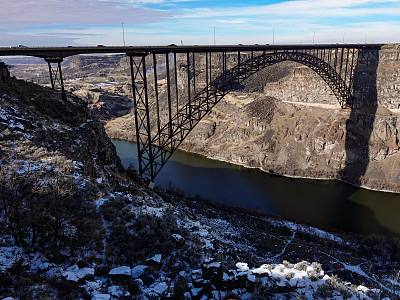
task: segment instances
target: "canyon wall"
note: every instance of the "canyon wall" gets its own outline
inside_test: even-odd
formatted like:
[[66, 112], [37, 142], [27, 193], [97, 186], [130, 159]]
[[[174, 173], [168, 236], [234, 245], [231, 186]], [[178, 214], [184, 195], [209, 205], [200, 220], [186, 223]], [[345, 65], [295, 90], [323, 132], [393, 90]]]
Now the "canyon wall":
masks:
[[8, 78], [9, 78], [10, 74], [6, 65], [2, 62], [0, 62], [0, 80], [4, 80]]

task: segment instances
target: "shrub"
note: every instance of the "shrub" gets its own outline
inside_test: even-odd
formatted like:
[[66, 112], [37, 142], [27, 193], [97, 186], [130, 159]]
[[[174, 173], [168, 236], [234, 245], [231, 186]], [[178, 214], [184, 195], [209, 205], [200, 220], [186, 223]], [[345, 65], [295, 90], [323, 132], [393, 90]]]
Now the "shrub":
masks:
[[285, 279], [289, 281], [291, 279], [294, 277], [294, 273], [293, 272], [289, 272], [285, 274]]
[[[121, 206], [118, 210], [113, 212], [115, 219], [112, 224], [110, 233], [107, 239], [107, 249], [111, 250], [107, 252], [107, 258], [113, 263], [125, 264], [140, 263], [145, 263], [146, 259], [156, 254], [163, 254], [163, 271], [171, 269], [169, 265], [173, 266], [176, 261], [186, 260], [196, 264], [201, 255], [196, 247], [195, 241], [192, 241], [187, 230], [178, 227], [176, 217], [171, 209], [166, 210], [163, 217], [145, 214], [140, 214], [135, 218], [131, 217], [131, 222], [127, 223], [122, 216], [126, 213], [127, 209]], [[186, 239], [183, 241], [177, 241], [171, 236], [178, 233]], [[110, 211], [110, 206], [102, 207], [102, 213]]]
[[315, 271], [315, 272], [319, 273], [323, 271], [321, 264], [317, 262], [312, 262], [311, 266]]
[[331, 298], [333, 294], [334, 290], [335, 291], [340, 294], [343, 298], [343, 299], [347, 299], [351, 297], [352, 295], [350, 291], [343, 283], [340, 278], [336, 275], [332, 275], [330, 279], [329, 279], [323, 284], [319, 286], [315, 294], [317, 297], [326, 298]]
[[292, 264], [289, 262], [285, 260], [284, 259], [283, 264], [286, 268], [293, 268], [293, 264]]
[[294, 265], [294, 268], [299, 271], [306, 271], [307, 269], [307, 263], [306, 261], [302, 261]]
[[91, 241], [95, 231], [98, 231], [100, 224], [98, 216], [95, 212], [95, 208], [76, 187], [72, 178], [59, 171], [49, 171], [44, 167], [38, 170], [29, 170], [24, 173], [19, 172], [20, 166], [15, 164], [11, 167], [2, 167], [0, 171], [0, 201], [2, 217], [4, 224], [1, 228], [4, 233], [12, 235], [17, 245], [42, 251], [50, 257], [61, 258], [62, 250], [69, 250], [71, 254], [80, 246]]
[[316, 281], [318, 280], [318, 276], [315, 270], [311, 271], [310, 272], [309, 270], [308, 275], [312, 281]]
[[315, 296], [319, 298], [328, 299], [328, 298], [331, 299], [333, 294], [334, 289], [332, 285], [331, 285], [326, 282], [325, 284], [319, 285], [315, 293]]

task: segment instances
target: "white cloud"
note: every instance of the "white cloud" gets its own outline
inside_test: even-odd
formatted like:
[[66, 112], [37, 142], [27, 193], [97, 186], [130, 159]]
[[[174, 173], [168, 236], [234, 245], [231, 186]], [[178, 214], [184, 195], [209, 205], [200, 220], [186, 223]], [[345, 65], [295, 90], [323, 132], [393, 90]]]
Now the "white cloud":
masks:
[[237, 24], [243, 24], [247, 23], [247, 20], [245, 19], [233, 19], [231, 20], [218, 20], [216, 21], [222, 23]]
[[[382, 15], [395, 16], [400, 16], [400, 2], [396, 0], [339, 0], [335, 1], [329, 0], [295, 0], [293, 1], [287, 1], [269, 5], [254, 6], [239, 8], [215, 8], [211, 9], [203, 8], [190, 10], [186, 10], [181, 17], [192, 18], [215, 17], [257, 16], [293, 16], [304, 17], [315, 16], [319, 17], [338, 16], [336, 17], [355, 16]], [[392, 4], [388, 7], [377, 7], [371, 8], [362, 6], [374, 3], [377, 4]]]
[[[174, 5], [185, 2], [190, 2], [201, 1], [199, 0], [120, 0], [122, 1], [126, 4], [127, 3], [133, 4], [137, 6], [144, 5], [152, 5], [157, 4], [170, 5]], [[114, 2], [114, 0], [100, 0], [98, 1], [105, 2]]]
[[7, 4], [3, 4], [0, 13], [0, 24], [14, 24], [20, 26], [29, 24], [34, 25], [77, 24], [94, 24], [98, 25], [105, 24], [119, 24], [123, 21], [126, 23], [137, 24], [156, 21], [165, 18], [170, 17], [177, 14], [172, 12], [145, 8], [136, 7], [132, 4], [120, 2], [108, 2], [97, 0], [55, 0], [51, 1], [47, 0], [38, 0], [34, 1], [28, 0], [19, 0], [17, 1], [7, 1]]

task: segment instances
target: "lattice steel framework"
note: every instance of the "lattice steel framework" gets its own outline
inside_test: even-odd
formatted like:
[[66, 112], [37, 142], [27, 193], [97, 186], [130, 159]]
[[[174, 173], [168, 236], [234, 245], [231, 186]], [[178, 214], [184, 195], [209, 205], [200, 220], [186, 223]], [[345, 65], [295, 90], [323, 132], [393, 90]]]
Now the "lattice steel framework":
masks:
[[[326, 82], [338, 100], [339, 104], [342, 108], [353, 108], [354, 90], [353, 85], [354, 71], [357, 65], [359, 48], [353, 47], [348, 47], [290, 49], [262, 51], [244, 51], [230, 52], [226, 51], [188, 52], [153, 52], [129, 54], [130, 60], [134, 103], [134, 107], [140, 175], [147, 177], [153, 182], [155, 178], [172, 154], [196, 125], [226, 94], [235, 89], [245, 80], [260, 70], [277, 63], [289, 60], [300, 63], [312, 69]], [[164, 73], [163, 79], [166, 83], [166, 99], [161, 100], [159, 91], [160, 61]], [[166, 102], [167, 110], [163, 112], [166, 120], [163, 124], [161, 104], [162, 100]], [[149, 77], [151, 82], [152, 94], [150, 100], [149, 93]], [[186, 80], [187, 84], [182, 84], [182, 80]]]
[[[51, 86], [53, 90], [60, 90], [63, 98], [65, 101], [66, 97], [66, 92], [64, 86], [63, 78], [62, 74], [61, 63], [63, 60], [62, 58], [58, 58], [48, 57], [50, 58], [45, 58], [45, 61], [48, 63]], [[55, 68], [52, 64], [56, 64]]]

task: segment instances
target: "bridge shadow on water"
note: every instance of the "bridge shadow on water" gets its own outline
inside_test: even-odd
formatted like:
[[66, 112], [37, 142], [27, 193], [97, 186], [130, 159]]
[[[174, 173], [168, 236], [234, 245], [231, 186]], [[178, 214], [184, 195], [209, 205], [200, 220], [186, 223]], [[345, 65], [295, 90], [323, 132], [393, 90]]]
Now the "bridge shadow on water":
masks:
[[[371, 49], [360, 49], [358, 55], [358, 62], [354, 72], [353, 82], [354, 86], [354, 91], [353, 108], [346, 122], [345, 153], [346, 153], [345, 162], [345, 166], [338, 172], [338, 179], [360, 187], [365, 183], [365, 176], [370, 160], [370, 153], [369, 146], [374, 124], [376, 112], [378, 107], [377, 94], [377, 69], [379, 62], [379, 48]], [[353, 211], [349, 212], [349, 205], [344, 204], [350, 200], [351, 195], [349, 194], [346, 201], [338, 201], [338, 205], [334, 209], [336, 213], [350, 216], [343, 219], [348, 224], [357, 222], [357, 218], [366, 218], [365, 213], [371, 214], [368, 218], [375, 223], [375, 217], [372, 212], [361, 208], [359, 205], [351, 205]]]

